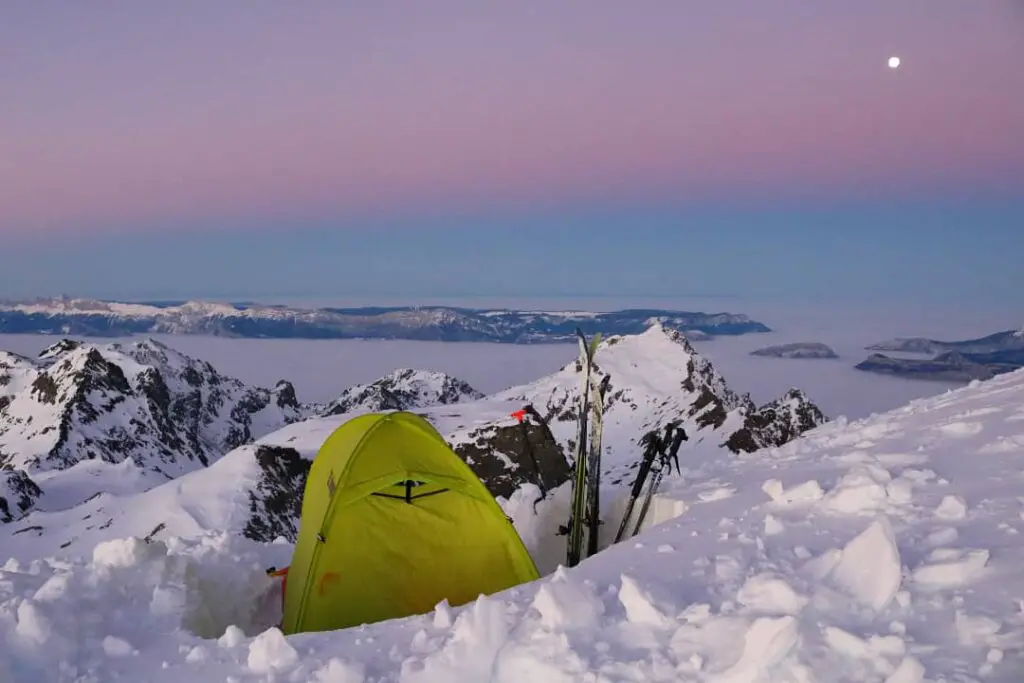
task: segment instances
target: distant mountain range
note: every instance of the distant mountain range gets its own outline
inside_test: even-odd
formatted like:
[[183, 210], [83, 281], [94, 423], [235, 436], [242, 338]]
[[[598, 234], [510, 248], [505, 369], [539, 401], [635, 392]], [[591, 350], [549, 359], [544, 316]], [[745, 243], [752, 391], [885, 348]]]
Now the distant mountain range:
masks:
[[995, 333], [981, 338], [958, 341], [941, 341], [925, 338], [899, 338], [867, 346], [867, 350], [934, 355], [929, 359], [896, 358], [876, 352], [855, 367], [860, 370], [909, 378], [944, 381], [962, 381], [983, 380], [1024, 367], [1024, 328]]
[[131, 303], [62, 297], [58, 298], [0, 302], [0, 333], [50, 334], [66, 336], [116, 337], [143, 334], [188, 334], [246, 338], [367, 339], [492, 342], [523, 344], [572, 341], [577, 326], [588, 334], [639, 334], [655, 323], [687, 334], [693, 341], [711, 336], [771, 332], [769, 327], [742, 314], [690, 312], [655, 309], [632, 309], [608, 312], [514, 310], [432, 306], [337, 308], [308, 309], [246, 302], [225, 304], [197, 301], [164, 301]]

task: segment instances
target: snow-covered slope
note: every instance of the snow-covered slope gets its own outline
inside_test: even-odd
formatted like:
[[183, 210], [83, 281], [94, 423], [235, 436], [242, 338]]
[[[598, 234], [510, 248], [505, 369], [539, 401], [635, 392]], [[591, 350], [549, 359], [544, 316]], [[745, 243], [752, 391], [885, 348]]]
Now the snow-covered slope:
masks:
[[[116, 488], [106, 483], [101, 494], [72, 509], [36, 511], [9, 529], [0, 528], [0, 543], [16, 556], [63, 552], [84, 552], [101, 540], [126, 535], [163, 537], [196, 534], [205, 529], [222, 529], [267, 542], [279, 536], [294, 541], [305, 479], [311, 460], [331, 432], [357, 413], [382, 409], [408, 408], [426, 416], [496, 496], [509, 499], [526, 484], [535, 485], [545, 493], [544, 527], [557, 527], [568, 515], [566, 498], [580, 374], [575, 361], [551, 376], [477, 400], [464, 400], [477, 393], [454, 378], [432, 373], [399, 371], [371, 385], [347, 391], [335, 405], [344, 405], [350, 412], [296, 422], [237, 449], [204, 470], [190, 473], [137, 496], [127, 487]], [[605, 429], [604, 508], [611, 510], [631, 482], [643, 433], [679, 419], [691, 436], [680, 452], [680, 461], [692, 464], [783, 443], [822, 422], [822, 414], [798, 391], [760, 408], [732, 392], [710, 363], [696, 353], [679, 333], [656, 326], [641, 335], [608, 338], [597, 352], [600, 369], [612, 374]], [[531, 403], [551, 427], [531, 422], [520, 424], [509, 414]], [[554, 546], [546, 546], [540, 564], [552, 568], [559, 555]]]
[[[0, 577], [0, 681], [128, 680], [143, 682], [252, 680], [435, 683], [454, 681], [701, 681], [707, 683], [887, 683], [1018, 682], [1024, 667], [1024, 543], [1021, 539], [1024, 459], [1024, 371], [1017, 371], [851, 424], [837, 419], [784, 446], [747, 455], [691, 461], [666, 495], [679, 499], [683, 515], [592, 557], [577, 567], [455, 609], [443, 604], [430, 614], [342, 631], [284, 637], [274, 627], [278, 597], [262, 568], [289, 562], [288, 544], [262, 544], [214, 530], [191, 540], [112, 540], [71, 561], [7, 562]], [[507, 504], [521, 530], [532, 524], [528, 492], [522, 492]]]

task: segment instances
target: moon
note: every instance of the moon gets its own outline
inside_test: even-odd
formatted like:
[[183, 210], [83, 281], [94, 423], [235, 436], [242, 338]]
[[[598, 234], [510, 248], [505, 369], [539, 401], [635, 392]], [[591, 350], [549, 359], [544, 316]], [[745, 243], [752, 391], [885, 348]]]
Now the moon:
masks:
[[899, 67], [901, 62], [900, 58], [896, 56], [888, 58], [888, 65], [890, 69], [895, 69]]

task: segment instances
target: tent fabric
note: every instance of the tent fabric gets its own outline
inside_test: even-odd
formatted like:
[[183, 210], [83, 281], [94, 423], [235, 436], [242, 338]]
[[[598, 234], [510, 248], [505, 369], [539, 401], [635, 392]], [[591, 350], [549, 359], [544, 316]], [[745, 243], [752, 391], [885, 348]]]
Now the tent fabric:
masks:
[[408, 411], [363, 414], [346, 422], [329, 436], [313, 461], [305, 486], [298, 537], [289, 569], [282, 627], [284, 633], [330, 630], [428, 612], [444, 599], [453, 606], [539, 578], [538, 571], [512, 524], [483, 483], [425, 419]]

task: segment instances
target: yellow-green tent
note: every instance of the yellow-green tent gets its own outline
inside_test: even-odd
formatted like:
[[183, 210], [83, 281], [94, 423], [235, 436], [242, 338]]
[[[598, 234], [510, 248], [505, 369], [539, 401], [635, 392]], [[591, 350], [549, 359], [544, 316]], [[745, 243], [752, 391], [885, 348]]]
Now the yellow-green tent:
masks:
[[444, 599], [454, 606], [538, 578], [538, 571], [509, 519], [473, 471], [456, 455], [430, 423], [415, 414], [404, 412], [362, 414], [344, 423], [326, 440], [313, 462], [304, 491], [299, 531], [286, 583], [282, 629], [286, 633], [329, 630], [428, 612]]

